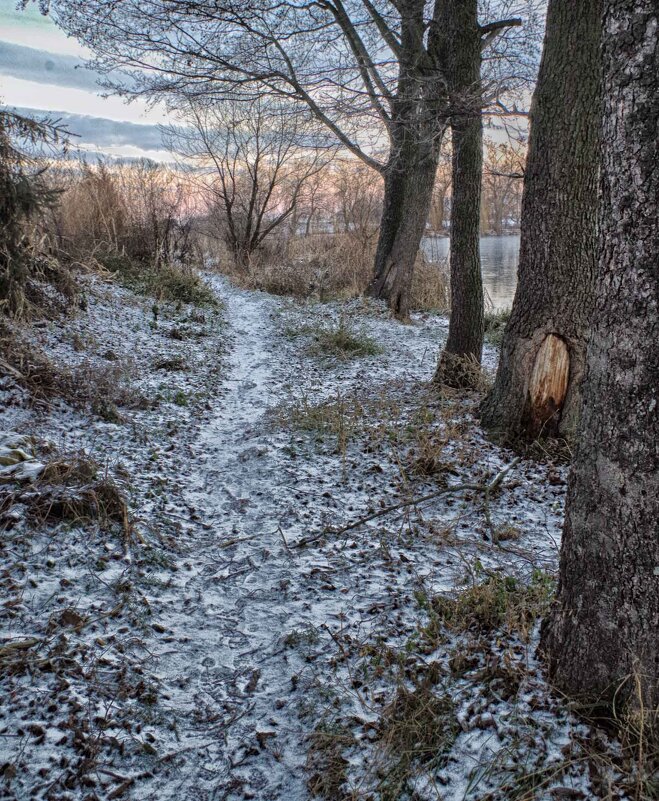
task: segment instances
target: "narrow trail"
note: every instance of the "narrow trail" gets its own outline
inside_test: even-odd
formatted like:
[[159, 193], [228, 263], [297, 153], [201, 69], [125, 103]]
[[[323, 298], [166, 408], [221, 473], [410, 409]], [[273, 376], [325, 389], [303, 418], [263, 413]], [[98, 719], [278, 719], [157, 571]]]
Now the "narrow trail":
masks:
[[[371, 798], [373, 735], [396, 686], [392, 675], [377, 674], [376, 661], [387, 655], [416, 653], [415, 638], [429, 616], [421, 601], [477, 580], [474, 569], [529, 575], [535, 566], [553, 570], [563, 501], [563, 479], [547, 482], [547, 466], [524, 460], [484, 510], [481, 498], [449, 495], [339, 534], [327, 532], [384, 507], [423, 495], [453, 482], [480, 483], [498, 473], [513, 457], [484, 438], [473, 418], [475, 398], [439, 397], [426, 386], [448, 329], [445, 317], [417, 315], [413, 325], [401, 325], [378, 306], [352, 301], [325, 304], [301, 303], [232, 287], [223, 277], [208, 277], [225, 306], [224, 314], [171, 307], [154, 322], [151, 302], [116, 288], [91, 287], [90, 311], [38, 336], [64, 364], [92, 358], [101, 375], [107, 374], [103, 353], [110, 347], [128, 362], [134, 356], [135, 390], [160, 400], [135, 411], [122, 423], [99, 420], [61, 403], [39, 415], [18, 400], [4, 411], [5, 427], [59, 443], [61, 453], [88, 453], [122, 478], [137, 538], [132, 548], [102, 529], [62, 524], [35, 530], [16, 512], [3, 582], [12, 599], [3, 607], [10, 639], [37, 637], [38, 649], [27, 652], [25, 670], [0, 676], [2, 692], [14, 700], [0, 721], [0, 756], [18, 769], [5, 798], [84, 799], [89, 785], [109, 799], [122, 796], [139, 801], [310, 801], [310, 775], [332, 772], [310, 761], [314, 733], [344, 731], [356, 738], [347, 758], [335, 756], [356, 798]], [[447, 758], [442, 801], [461, 801], [475, 766], [491, 754], [491, 735], [469, 722], [481, 719], [482, 686], [467, 681], [451, 688], [463, 729]], [[340, 320], [379, 346], [372, 354], [342, 360], [314, 350], [317, 332], [335, 329]], [[486, 536], [492, 525], [510, 527], [516, 539], [506, 547], [494, 547]], [[426, 444], [439, 456], [438, 471], [413, 472]], [[529, 713], [527, 692], [522, 711], [501, 702], [500, 721]], [[94, 353], [79, 355], [71, 339], [93, 342]], [[164, 358], [187, 369], [165, 373], [157, 366]], [[41, 675], [38, 665], [53, 659], [58, 669]], [[491, 369], [497, 353], [486, 347], [485, 364]], [[44, 711], [43, 693], [59, 698]], [[447, 660], [443, 645], [432, 658]]]
[[[167, 691], [175, 700], [177, 718], [182, 711], [195, 722], [189, 733], [194, 739], [215, 732], [206, 748], [194, 747], [196, 756], [188, 761], [181, 786], [190, 797], [284, 799], [308, 798], [304, 768], [309, 721], [300, 718], [300, 687], [332, 681], [322, 657], [335, 649], [324, 625], [337, 630], [361, 614], [357, 607], [381, 604], [391, 585], [384, 572], [370, 578], [360, 555], [345, 557], [340, 546], [333, 554], [290, 547], [311, 530], [341, 518], [347, 507], [367, 509], [370, 492], [366, 485], [359, 490], [341, 481], [337, 458], [323, 468], [310, 459], [291, 460], [290, 435], [263, 423], [268, 409], [291, 395], [310, 393], [319, 385], [315, 374], [276, 329], [272, 318], [281, 304], [276, 299], [223, 286], [223, 293], [233, 330], [225, 393], [217, 416], [204, 426], [192, 447], [182, 496], [201, 518], [194, 538], [189, 544], [191, 569], [177, 592], [173, 593], [165, 616], [174, 630], [185, 632], [186, 641], [174, 654], [160, 656], [158, 673], [171, 684]], [[359, 368], [344, 367], [339, 384], [346, 388]]]
[[[292, 478], [282, 470], [276, 444], [257, 426], [274, 398], [280, 398], [287, 382], [296, 379], [277, 356], [277, 341], [270, 318], [272, 299], [229, 292], [227, 298], [229, 319], [234, 321], [234, 348], [229, 358], [228, 388], [219, 415], [202, 429], [195, 445], [197, 469], [191, 476], [183, 495], [198, 510], [213, 536], [205, 538], [200, 552], [202, 568], [186, 590], [197, 592], [205, 615], [199, 633], [188, 632], [192, 647], [189, 663], [205, 666], [196, 686], [200, 705], [210, 698], [224, 710], [223, 742], [214, 756], [212, 782], [220, 796], [234, 792], [240, 797], [284, 797], [284, 787], [290, 798], [303, 797], [304, 780], [301, 745], [286, 748], [283, 758], [275, 759], [266, 745], [282, 732], [287, 739], [300, 739], [302, 731], [295, 732], [287, 701], [291, 691], [291, 670], [281, 643], [283, 633], [305, 622], [305, 614], [295, 613], [296, 600], [301, 596], [300, 572], [283, 539], [283, 531], [298, 521], [297, 502], [291, 495]], [[204, 780], [203, 772], [190, 779], [190, 789], [200, 790]]]
[[[268, 409], [295, 391], [299, 397], [318, 388], [317, 378], [276, 329], [272, 318], [280, 306], [279, 300], [222, 286], [234, 342], [225, 379], [227, 390], [217, 415], [204, 426], [191, 448], [189, 474], [185, 476], [184, 500], [199, 515], [201, 524], [189, 546], [191, 567], [178, 591], [172, 594], [166, 616], [173, 630], [184, 631], [187, 641], [174, 654], [160, 655], [158, 673], [171, 684], [166, 691], [194, 724], [187, 736], [196, 756], [188, 761], [181, 785], [188, 797], [283, 799], [307, 799], [305, 759], [309, 720], [300, 715], [300, 688], [333, 682], [326, 663], [335, 648], [328, 631], [359, 624], [366, 608], [380, 613], [395, 604], [395, 582], [407, 582], [413, 570], [385, 570], [369, 571], [364, 561], [373, 555], [339, 543], [333, 550], [291, 548], [296, 541], [321, 526], [367, 508], [374, 486], [367, 481], [356, 487], [341, 480], [339, 458], [320, 466], [310, 459], [291, 460], [291, 435], [263, 424]], [[342, 366], [337, 384], [347, 389], [361, 368]], [[205, 749], [195, 745], [195, 737], [209, 737]], [[412, 362], [405, 369], [418, 375], [419, 367]]]
[[[174, 654], [159, 657], [159, 673], [186, 689], [182, 697], [174, 685], [169, 691], [187, 711], [195, 757], [189, 760], [180, 787], [186, 798], [306, 799], [304, 763], [306, 726], [298, 720], [290, 696], [306, 666], [291, 659], [284, 641], [287, 634], [314, 631], [323, 621], [336, 625], [341, 614], [332, 589], [329, 600], [318, 601], [318, 588], [338, 568], [305, 551], [292, 551], [285, 537], [300, 537], [312, 513], [305, 508], [312, 504], [319, 515], [317, 496], [305, 493], [304, 469], [293, 473], [281, 457], [288, 438], [269, 432], [262, 422], [268, 408], [304, 379], [298, 364], [281, 356], [282, 339], [275, 333], [271, 315], [277, 303], [272, 298], [225, 289], [229, 320], [233, 321], [233, 348], [225, 381], [227, 389], [217, 416], [204, 426], [191, 449], [192, 470], [185, 480], [184, 499], [201, 517], [196, 537], [189, 545], [192, 568], [167, 615], [173, 629], [185, 631], [187, 642]], [[199, 748], [193, 738], [208, 737], [208, 746]]]
[[[390, 330], [392, 363], [378, 366], [340, 365], [320, 376], [300, 351], [300, 344], [288, 342], [275, 322], [282, 309], [278, 299], [221, 285], [234, 343], [225, 377], [226, 392], [216, 415], [204, 425], [190, 449], [189, 466], [181, 480], [184, 503], [198, 520], [187, 541], [189, 560], [162, 601], [162, 617], [173, 632], [184, 633], [174, 651], [157, 655], [161, 690], [179, 724], [174, 752], [191, 751], [178, 773], [149, 798], [169, 797], [300, 801], [309, 797], [305, 765], [309, 734], [331, 709], [347, 702], [338, 700], [335, 632], [366, 638], [380, 628], [404, 630], [404, 620], [414, 613], [413, 590], [432, 572], [433, 590], [450, 590], [463, 565], [424, 543], [382, 542], [378, 529], [309, 548], [293, 547], [304, 536], [369, 510], [374, 497], [396, 492], [397, 480], [382, 482], [377, 458], [371, 464], [347, 465], [337, 453], [321, 458], [308, 453], [309, 441], [267, 423], [268, 410], [290, 397], [325, 396], [357, 386], [375, 388], [379, 379], [392, 372], [411, 381], [428, 377], [443, 323], [425, 328], [396, 325], [393, 340], [390, 320], [372, 320], [369, 327]], [[348, 698], [356, 714], [369, 716], [361, 698]]]

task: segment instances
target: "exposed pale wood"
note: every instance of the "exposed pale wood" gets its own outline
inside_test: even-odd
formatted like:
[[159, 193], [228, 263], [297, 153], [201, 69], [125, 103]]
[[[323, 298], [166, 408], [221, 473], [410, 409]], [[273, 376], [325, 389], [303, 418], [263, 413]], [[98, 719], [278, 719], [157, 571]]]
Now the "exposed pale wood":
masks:
[[532, 418], [539, 424], [549, 419], [562, 408], [568, 389], [570, 357], [566, 343], [563, 339], [553, 334], [549, 334], [542, 343], [537, 353], [530, 380], [529, 389]]
[[[596, 269], [596, 229], [598, 202], [599, 138], [601, 126], [600, 101], [600, 0], [549, 0], [544, 51], [530, 113], [530, 137], [523, 192], [518, 280], [511, 315], [505, 330], [495, 384], [480, 408], [482, 422], [496, 437], [511, 441], [534, 440], [538, 435], [572, 437], [576, 434], [581, 411], [581, 383], [591, 325]], [[569, 387], [558, 414], [543, 419], [534, 417], [529, 391], [538, 348], [550, 333], [561, 337], [570, 347]]]

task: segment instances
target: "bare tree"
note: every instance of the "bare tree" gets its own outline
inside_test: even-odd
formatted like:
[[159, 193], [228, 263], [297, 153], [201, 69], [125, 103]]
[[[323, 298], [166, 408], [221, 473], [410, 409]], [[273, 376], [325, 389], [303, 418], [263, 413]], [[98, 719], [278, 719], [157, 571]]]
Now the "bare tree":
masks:
[[[239, 92], [244, 96], [274, 95], [304, 106], [324, 125], [338, 143], [384, 177], [385, 193], [371, 294], [385, 299], [403, 317], [408, 311], [410, 282], [416, 254], [427, 220], [439, 150], [447, 123], [447, 86], [440, 52], [441, 28], [439, 21], [446, 0], [283, 0], [274, 4], [264, 0], [194, 0], [123, 0], [108, 13], [105, 0], [52, 0], [55, 18], [62, 27], [92, 48], [103, 71], [119, 68], [132, 73], [122, 88], [126, 95], [143, 92], [159, 98], [182, 94], [207, 100]], [[529, 59], [518, 59], [516, 70], [507, 70], [508, 81], [501, 82], [501, 70], [517, 51], [513, 41], [520, 38], [508, 18], [485, 21], [480, 27], [481, 43], [486, 52], [498, 44], [500, 54], [489, 62], [492, 77], [483, 104], [493, 108], [504, 90], [510, 92], [529, 79], [521, 68]], [[486, 11], [517, 5], [511, 0], [483, 4]], [[536, 0], [519, 0], [519, 5], [533, 9]], [[509, 113], [496, 106], [496, 113]]]
[[641, 744], [645, 727], [656, 726], [659, 701], [659, 416], [657, 407], [659, 315], [659, 172], [657, 168], [659, 112], [659, 49], [657, 45], [659, 10], [655, 0], [602, 0], [602, 29], [603, 98], [598, 265], [592, 335], [588, 348], [582, 429], [569, 484], [557, 600], [543, 632], [542, 647], [549, 659], [550, 677], [561, 690], [586, 702], [633, 706]]
[[496, 143], [492, 141], [486, 142], [483, 178], [483, 193], [481, 213], [481, 231], [501, 236], [507, 228], [519, 226], [522, 188], [526, 155], [525, 141], [512, 141]]
[[252, 256], [269, 236], [292, 215], [305, 188], [326, 165], [333, 154], [333, 149], [309, 148], [314, 132], [313, 119], [293, 112], [290, 106], [269, 98], [258, 98], [250, 102], [227, 101], [209, 106], [196, 102], [189, 103], [180, 116], [183, 124], [167, 130], [167, 137], [171, 148], [193, 165], [205, 193], [210, 196], [211, 218], [239, 267], [247, 271]]
[[450, 246], [451, 308], [448, 338], [439, 360], [433, 381], [456, 387], [468, 386], [473, 382], [474, 370], [465, 368], [465, 360], [479, 364], [481, 360], [484, 329], [483, 290], [480, 257], [480, 213], [483, 157], [483, 122], [482, 113], [484, 88], [481, 79], [482, 42], [477, 0], [446, 0], [442, 25], [446, 33], [444, 46], [447, 78], [451, 103], [452, 163], [451, 241]]

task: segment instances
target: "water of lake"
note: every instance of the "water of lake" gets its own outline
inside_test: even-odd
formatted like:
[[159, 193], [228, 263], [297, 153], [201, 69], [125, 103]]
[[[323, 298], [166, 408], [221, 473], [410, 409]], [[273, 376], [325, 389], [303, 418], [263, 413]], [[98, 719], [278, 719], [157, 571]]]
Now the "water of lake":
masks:
[[[481, 260], [484, 288], [486, 292], [486, 307], [498, 310], [511, 307], [516, 286], [520, 236], [485, 236], [480, 239]], [[427, 258], [433, 262], [448, 264], [449, 248], [449, 238], [429, 236], [423, 238], [422, 245]]]

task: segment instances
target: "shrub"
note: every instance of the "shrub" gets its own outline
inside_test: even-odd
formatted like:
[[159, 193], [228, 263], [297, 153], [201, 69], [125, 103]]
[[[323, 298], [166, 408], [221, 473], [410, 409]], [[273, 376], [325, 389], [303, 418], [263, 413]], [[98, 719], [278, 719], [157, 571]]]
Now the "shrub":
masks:
[[102, 163], [92, 166], [84, 162], [60, 167], [58, 180], [66, 187], [50, 217], [49, 232], [60, 251], [74, 261], [93, 264], [96, 259], [105, 262], [109, 258], [125, 258], [129, 261], [156, 267], [175, 262], [189, 262], [193, 257], [190, 221], [182, 220], [183, 198], [180, 175], [147, 159], [134, 164], [121, 166]]
[[[312, 298], [322, 302], [354, 298], [363, 295], [373, 277], [373, 267], [375, 251], [375, 237], [366, 237], [344, 232], [340, 233], [290, 237], [265, 244], [251, 261], [249, 271], [236, 267], [228, 253], [220, 254], [218, 261], [221, 270], [239, 285], [277, 295], [291, 296], [302, 299]], [[449, 311], [449, 286], [447, 272], [441, 265], [430, 264], [420, 252], [417, 261], [412, 289], [412, 309], [424, 311]]]
[[511, 309], [507, 308], [502, 310], [487, 312], [484, 317], [484, 329], [485, 339], [491, 344], [497, 347], [501, 346], [506, 325], [511, 316]]
[[317, 355], [328, 356], [335, 356], [343, 359], [378, 354], [382, 350], [373, 339], [363, 332], [353, 329], [342, 317], [336, 327], [326, 328], [321, 327], [311, 332], [314, 340], [309, 352]]
[[124, 286], [142, 294], [150, 295], [161, 301], [169, 301], [202, 306], [218, 306], [217, 298], [212, 290], [192, 267], [182, 267], [167, 265], [156, 267], [135, 261], [124, 255], [113, 254], [102, 257], [101, 262]]

